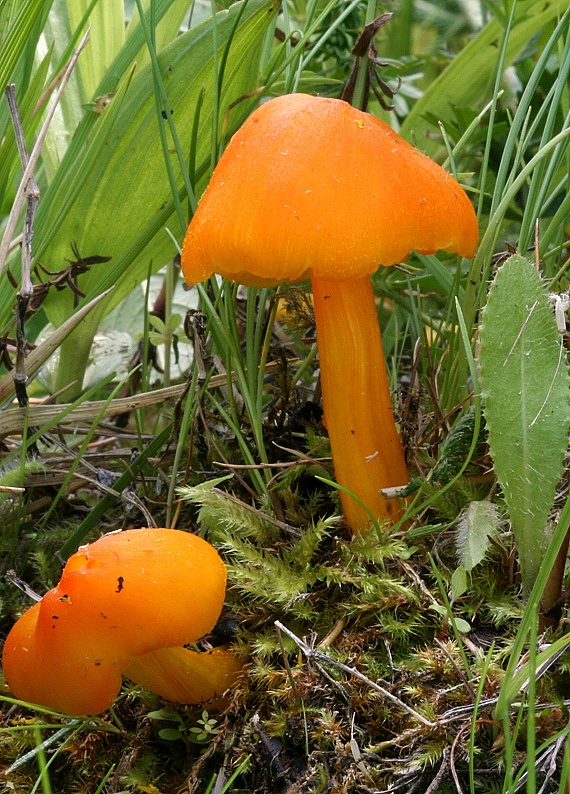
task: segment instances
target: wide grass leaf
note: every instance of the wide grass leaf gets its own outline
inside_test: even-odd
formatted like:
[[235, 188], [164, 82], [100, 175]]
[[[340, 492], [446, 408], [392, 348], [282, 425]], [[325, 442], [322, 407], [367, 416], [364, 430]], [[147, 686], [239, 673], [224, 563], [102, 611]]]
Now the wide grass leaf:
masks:
[[[155, 223], [159, 221], [156, 233], [160, 238], [152, 248], [151, 255], [161, 266], [174, 255], [176, 248], [165, 231], [171, 211], [161, 223], [171, 196], [157, 122], [152, 71], [149, 65], [135, 76], [126, 90], [119, 96], [120, 106], [115, 109], [112, 102], [93, 129], [82, 158], [75, 157], [68, 181], [43, 197], [36, 225], [36, 249], [46, 267], [60, 266], [71, 254], [70, 244], [74, 241], [82, 256], [102, 255], [112, 257], [111, 272], [105, 280], [116, 285], [115, 303], [148, 273], [149, 252], [146, 248], [135, 261], [123, 261], [130, 248], [150, 234], [152, 242]], [[208, 20], [177, 39], [158, 56], [176, 127], [184, 148], [188, 151], [197, 102], [203, 87], [206, 91], [199, 124], [197, 163], [202, 162], [210, 156], [212, 111], [215, 102], [212, 22]], [[231, 44], [220, 103], [222, 115], [231, 103], [255, 87], [258, 75], [258, 62], [255, 57], [275, 5], [253, 1], [247, 4]], [[229, 11], [218, 14], [216, 29], [217, 45], [220, 49], [227, 46], [242, 5], [238, 3]], [[45, 303], [50, 319], [56, 323], [71, 311], [61, 293]], [[87, 292], [100, 281], [101, 269], [95, 268], [79, 279], [82, 290]], [[232, 111], [231, 123], [237, 123], [252, 106], [243, 103]], [[47, 247], [43, 245], [44, 233], [50, 238]]]
[[568, 445], [570, 384], [564, 346], [543, 284], [532, 263], [522, 256], [513, 255], [499, 268], [491, 286], [481, 325], [479, 365], [490, 449], [497, 477], [503, 492], [518, 550], [524, 589], [527, 594], [536, 578], [548, 541], [547, 520], [554, 501], [556, 485], [563, 471], [563, 459]]
[[[126, 75], [112, 102], [98, 119], [79, 154], [73, 143], [61, 166], [68, 179], [56, 179], [41, 203], [36, 222], [36, 254], [50, 271], [61, 269], [72, 256], [72, 242], [83, 257], [103, 256], [112, 258], [107, 265], [96, 265], [78, 279], [87, 301], [113, 284], [115, 288], [104, 310], [108, 311], [148, 276], [149, 268], [156, 271], [176, 254], [176, 246], [167, 231], [169, 227], [180, 240], [182, 231], [174, 215], [174, 206], [159, 132], [152, 69], [149, 64], [130, 80]], [[158, 55], [163, 81], [183, 151], [189, 152], [196, 108], [203, 93], [196, 148], [196, 163], [204, 167], [197, 193], [205, 186], [212, 145], [212, 121], [218, 100], [221, 119], [232, 103], [257, 87], [261, 46], [267, 29], [278, 8], [275, 3], [255, 0], [235, 5], [178, 37]], [[77, 374], [85, 361], [98, 318], [94, 316], [68, 344]], [[44, 306], [51, 322], [56, 326], [74, 311], [74, 295], [61, 293], [49, 295]], [[238, 126], [252, 106], [244, 101], [230, 111], [229, 128]], [[228, 52], [221, 92], [216, 92], [217, 63], [224, 52]], [[179, 165], [173, 157], [173, 165], [181, 196], [185, 196]], [[63, 366], [71, 367], [62, 350]]]
[[44, 11], [47, 4], [45, 0], [24, 0], [12, 17], [6, 17], [3, 21], [7, 23], [6, 30], [0, 29], [0, 91], [3, 92], [21, 55], [29, 40], [34, 26], [40, 14]]

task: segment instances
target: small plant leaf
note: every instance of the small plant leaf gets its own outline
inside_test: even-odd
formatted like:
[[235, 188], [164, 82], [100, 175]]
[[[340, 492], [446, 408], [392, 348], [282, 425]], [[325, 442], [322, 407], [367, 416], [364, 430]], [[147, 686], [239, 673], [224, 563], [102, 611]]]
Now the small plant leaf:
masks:
[[483, 560], [489, 545], [489, 537], [497, 530], [499, 523], [499, 512], [496, 505], [488, 501], [473, 501], [468, 504], [459, 517], [456, 536], [457, 551], [460, 562], [464, 570], [469, 571]]
[[146, 717], [150, 719], [161, 720], [180, 720], [180, 716], [173, 707], [165, 707], [158, 710], [155, 710], [147, 713]]
[[471, 625], [465, 620], [461, 618], [455, 618], [455, 625], [458, 631], [463, 634], [469, 633], [471, 630]]
[[462, 596], [466, 592], [468, 587], [466, 570], [463, 566], [459, 566], [453, 573], [451, 579], [451, 601], [452, 603]]
[[175, 741], [183, 737], [182, 736], [179, 730], [174, 728], [164, 728], [159, 731], [159, 737], [165, 740], [170, 741]]
[[496, 474], [503, 492], [518, 549], [524, 592], [529, 592], [538, 572], [547, 544], [546, 524], [554, 500], [556, 484], [562, 473], [564, 455], [568, 446], [569, 412], [569, 379], [564, 348], [544, 286], [532, 263], [522, 256], [513, 255], [499, 268], [491, 287], [483, 316], [480, 334], [480, 371], [490, 449]]

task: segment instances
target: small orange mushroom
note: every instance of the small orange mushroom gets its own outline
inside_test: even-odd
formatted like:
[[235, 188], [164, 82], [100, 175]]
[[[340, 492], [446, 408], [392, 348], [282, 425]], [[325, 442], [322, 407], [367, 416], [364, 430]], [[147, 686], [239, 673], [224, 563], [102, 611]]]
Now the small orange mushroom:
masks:
[[[213, 174], [185, 236], [181, 261], [186, 280], [194, 284], [217, 273], [245, 284], [268, 284], [312, 278], [324, 411], [338, 484], [352, 492], [377, 518], [395, 520], [402, 514], [398, 500], [386, 500], [379, 490], [408, 484], [409, 475], [394, 419], [370, 275], [379, 266], [405, 261], [412, 249], [428, 254], [440, 249], [472, 258], [477, 244], [478, 230], [474, 210], [462, 188], [447, 172], [401, 138], [386, 123], [339, 100], [292, 94], [270, 100], [255, 110], [230, 141]], [[341, 500], [348, 527], [355, 533], [370, 525], [370, 514], [355, 500], [342, 491]]]
[[236, 677], [229, 674], [227, 660], [220, 661], [218, 672], [208, 654], [206, 680], [192, 690], [192, 673], [202, 655], [195, 653], [184, 671], [184, 661], [191, 652], [178, 646], [194, 642], [213, 629], [222, 609], [226, 584], [226, 569], [215, 548], [199, 537], [179, 530], [144, 528], [109, 534], [82, 548], [68, 560], [59, 583], [21, 617], [9, 633], [3, 650], [3, 665], [6, 681], [17, 698], [75, 715], [100, 713], [110, 706], [120, 690], [123, 674], [139, 662], [145, 687], [153, 691], [153, 677], [158, 674], [150, 665], [153, 654], [160, 650], [165, 665], [172, 665], [169, 656], [177, 660], [171, 674], [180, 676], [183, 683], [176, 691], [185, 695], [185, 702], [197, 702], [222, 693]]

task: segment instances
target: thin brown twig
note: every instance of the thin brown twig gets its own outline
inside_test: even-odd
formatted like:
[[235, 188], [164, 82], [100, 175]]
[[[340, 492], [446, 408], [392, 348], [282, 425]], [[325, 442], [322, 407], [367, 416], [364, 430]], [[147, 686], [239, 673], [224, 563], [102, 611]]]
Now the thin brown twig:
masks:
[[20, 590], [31, 599], [37, 602], [41, 601], [41, 596], [37, 593], [22, 579], [18, 576], [14, 570], [7, 570], [5, 576], [5, 578], [14, 586]]
[[449, 748], [445, 747], [443, 751], [441, 764], [436, 775], [426, 790], [424, 794], [436, 794], [439, 789], [439, 785], [444, 777], [449, 765], [449, 761], [448, 757], [449, 753]]
[[78, 46], [68, 65], [52, 104], [49, 108], [31, 153], [18, 188], [0, 245], [0, 277], [2, 276], [12, 241], [25, 198], [25, 190], [36, 167], [45, 138], [55, 112], [65, 88], [81, 52], [87, 43], [89, 36], [89, 29]]
[[245, 464], [236, 464], [227, 462], [215, 461], [213, 463], [218, 466], [231, 469], [242, 470], [250, 470], [273, 469], [271, 468], [282, 469], [291, 468], [300, 465], [306, 465], [318, 462], [329, 462], [333, 459], [330, 457], [315, 458], [313, 459], [305, 457], [302, 457], [294, 461], [279, 462], [273, 463]]
[[468, 723], [461, 727], [454, 740], [452, 746], [449, 759], [450, 768], [455, 785], [458, 794], [463, 794], [463, 790], [461, 786], [455, 765], [455, 752], [458, 744], [462, 736], [466, 731], [471, 729], [471, 723]]
[[361, 681], [412, 716], [425, 726], [431, 728], [436, 727], [437, 723], [432, 722], [427, 719], [421, 714], [383, 687], [370, 679], [354, 667], [348, 666], [329, 656], [309, 646], [279, 621], [274, 621], [274, 625], [289, 637], [300, 649], [307, 658], [313, 660], [336, 667], [351, 676]]
[[[68, 424], [75, 422], [92, 422], [104, 407], [104, 417], [109, 417], [163, 403], [169, 400], [178, 398], [186, 388], [185, 383], [108, 401], [84, 401], [61, 419]], [[32, 405], [28, 407], [29, 424], [40, 426], [51, 421], [70, 408], [70, 404], [49, 405], [44, 403], [40, 405]], [[11, 408], [0, 413], [0, 437], [21, 431], [24, 425], [24, 414], [20, 408]], [[228, 382], [226, 376], [217, 375], [210, 378], [209, 387], [216, 388]], [[107, 296], [108, 290], [78, 312], [82, 318], [102, 297]], [[4, 379], [0, 379], [0, 402], [9, 395], [4, 383]], [[273, 369], [275, 365], [271, 362], [267, 365]], [[29, 355], [34, 356], [39, 347]]]
[[103, 492], [123, 501], [133, 507], [139, 509], [144, 516], [148, 527], [156, 528], [157, 524], [144, 504], [137, 495], [133, 493], [119, 492], [111, 487], [104, 484], [98, 480], [80, 472], [76, 471], [73, 476], [83, 481], [92, 485]]
[[[29, 302], [33, 292], [33, 285], [31, 279], [32, 246], [35, 214], [40, 197], [39, 187], [32, 173], [23, 191], [27, 204], [24, 226], [21, 261], [21, 287], [17, 295], [16, 318], [16, 361], [13, 376], [15, 391], [19, 405], [24, 408], [28, 405], [27, 382], [25, 359], [26, 354], [25, 321]], [[16, 98], [15, 85], [9, 83], [5, 91], [16, 142], [22, 166], [25, 172], [29, 162], [29, 157], [25, 140], [25, 136]]]
[[475, 691], [468, 680], [463, 670], [459, 666], [443, 642], [436, 637], [435, 642], [450, 662], [461, 679], [467, 691], [472, 702], [475, 703], [476, 699], [476, 695]]

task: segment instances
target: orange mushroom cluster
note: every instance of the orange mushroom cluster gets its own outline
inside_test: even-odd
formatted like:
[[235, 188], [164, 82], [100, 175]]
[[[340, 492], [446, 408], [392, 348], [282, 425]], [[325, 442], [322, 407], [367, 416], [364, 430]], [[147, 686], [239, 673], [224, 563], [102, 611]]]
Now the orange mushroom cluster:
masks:
[[8, 686], [17, 698], [73, 715], [95, 714], [107, 710], [120, 691], [123, 675], [168, 699], [180, 702], [197, 702], [220, 695], [234, 680], [241, 666], [231, 653], [198, 653], [184, 648], [212, 630], [220, 614], [225, 597], [226, 569], [216, 550], [201, 538], [181, 530], [144, 528], [109, 534], [79, 550], [67, 561], [60, 582], [22, 616], [9, 633], [3, 651], [3, 669]]
[[347, 522], [353, 533], [370, 525], [370, 516], [395, 521], [401, 514], [401, 504], [385, 498], [380, 490], [405, 485], [409, 478], [402, 445], [396, 429], [370, 276], [378, 267], [404, 261], [413, 249], [425, 254], [441, 250], [472, 258], [478, 241], [477, 220], [472, 206], [462, 188], [445, 170], [402, 139], [386, 123], [339, 100], [292, 94], [267, 101], [251, 115], [230, 141], [217, 166], [186, 233], [180, 261], [186, 280], [194, 284], [216, 273], [252, 286], [312, 278], [324, 414], [338, 483], [358, 498], [342, 491], [341, 500]]

